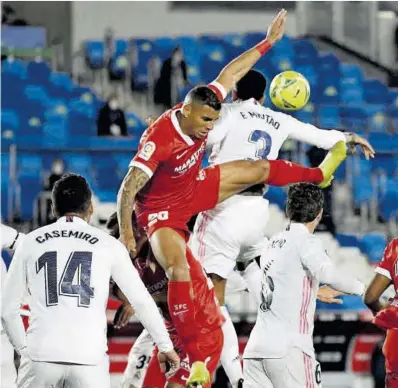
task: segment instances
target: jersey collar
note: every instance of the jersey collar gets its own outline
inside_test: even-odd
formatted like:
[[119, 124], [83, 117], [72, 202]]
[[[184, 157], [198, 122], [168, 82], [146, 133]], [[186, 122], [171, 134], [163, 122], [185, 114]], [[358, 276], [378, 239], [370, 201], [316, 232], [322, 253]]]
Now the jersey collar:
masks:
[[291, 222], [286, 229], [291, 231], [296, 230], [304, 231], [308, 233], [309, 233], [308, 229], [307, 228], [304, 224], [295, 222]]
[[76, 216], [63, 216], [58, 219], [57, 223], [71, 223], [76, 224], [87, 225], [87, 222], [81, 218]]
[[178, 133], [189, 146], [194, 145], [194, 142], [191, 137], [188, 136], [183, 133], [179, 124], [177, 117], [177, 112], [181, 111], [181, 109], [176, 109], [178, 110], [173, 110], [171, 113], [171, 122], [175, 129]]

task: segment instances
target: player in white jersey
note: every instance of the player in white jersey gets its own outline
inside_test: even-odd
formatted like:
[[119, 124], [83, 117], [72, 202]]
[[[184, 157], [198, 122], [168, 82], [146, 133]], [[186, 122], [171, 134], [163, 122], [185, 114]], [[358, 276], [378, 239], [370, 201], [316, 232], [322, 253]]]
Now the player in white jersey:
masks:
[[[263, 198], [264, 185], [257, 185], [217, 205], [214, 209], [199, 214], [190, 243], [194, 254], [201, 259], [202, 265], [213, 281], [226, 322], [223, 327], [224, 335], [226, 339], [221, 361], [233, 387], [239, 386], [237, 382], [242, 376], [238, 354], [238, 339], [227, 310], [224, 305], [226, 281], [231, 274], [237, 262], [241, 265], [248, 289], [258, 300], [261, 275], [259, 267], [253, 259], [261, 255], [266, 242], [265, 230], [269, 215], [268, 210], [268, 200]], [[220, 119], [216, 122], [213, 130], [209, 133], [208, 146], [211, 150], [210, 163], [215, 165], [235, 160], [248, 159], [252, 160], [261, 159], [275, 160], [285, 140], [290, 139], [301, 141], [326, 149], [331, 149], [339, 140], [351, 145], [361, 145], [366, 157], [373, 156], [374, 151], [367, 141], [354, 134], [345, 134], [336, 130], [323, 130], [309, 124], [302, 123], [289, 115], [271, 110], [263, 106], [265, 97], [266, 79], [261, 73], [251, 69], [237, 84], [232, 95], [234, 102], [230, 104], [223, 104]]]
[[[162, 364], [167, 360], [177, 368], [179, 361], [157, 308], [132, 264], [127, 251], [121, 243], [106, 233], [87, 224], [94, 209], [91, 200], [92, 194], [85, 178], [71, 174], [63, 177], [55, 184], [52, 195], [54, 213], [58, 219], [56, 223], [38, 229], [28, 234], [15, 253], [6, 280], [2, 302], [2, 322], [13, 346], [22, 357], [17, 382], [19, 388], [30, 388], [63, 386], [71, 388], [110, 388], [109, 365], [106, 334], [107, 322], [105, 309], [109, 291], [109, 282], [111, 277], [127, 297], [139, 318], [161, 350]], [[30, 311], [29, 328], [26, 335], [19, 311], [22, 295], [28, 288]]]
[[245, 388], [313, 388], [321, 386], [320, 366], [315, 357], [312, 338], [317, 295], [320, 282], [328, 284], [335, 289], [348, 294], [362, 295], [365, 288], [363, 284], [350, 275], [338, 270], [327, 254], [320, 239], [313, 233], [322, 217], [323, 210], [323, 194], [321, 189], [311, 184], [303, 183], [289, 187], [286, 211], [290, 222], [287, 230], [271, 238], [261, 258], [262, 279], [261, 284], [261, 296], [262, 302], [259, 308], [256, 323], [252, 331], [244, 353], [244, 372]]
[[[2, 325], [0, 323], [1, 337], [1, 386], [7, 388], [16, 388], [16, 371], [14, 361], [14, 349], [9, 340], [7, 335], [4, 330]], [[1, 245], [3, 249], [14, 251], [18, 245], [20, 245], [25, 235], [8, 226], [1, 224]], [[3, 289], [7, 273], [6, 265], [2, 259], [0, 263], [1, 267], [1, 282], [2, 296], [3, 294]]]

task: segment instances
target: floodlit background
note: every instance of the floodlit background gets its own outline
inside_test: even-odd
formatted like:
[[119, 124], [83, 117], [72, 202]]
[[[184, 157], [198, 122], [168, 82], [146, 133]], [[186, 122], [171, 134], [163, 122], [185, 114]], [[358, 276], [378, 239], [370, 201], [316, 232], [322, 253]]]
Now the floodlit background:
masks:
[[[256, 66], [269, 80], [283, 70], [294, 69], [307, 77], [311, 86], [311, 99], [305, 108], [292, 114], [300, 120], [325, 128], [337, 128], [360, 133], [368, 137], [377, 151], [377, 158], [370, 162], [357, 155], [349, 158], [338, 170], [333, 186], [327, 193], [327, 211], [319, 232], [332, 258], [341, 266], [366, 282], [373, 276], [372, 268], [380, 259], [387, 241], [397, 234], [398, 174], [398, 104], [397, 29], [396, 2], [216, 2], [150, 2], [94, 2], [27, 2], [3, 1], [2, 6], [1, 144], [1, 220], [24, 232], [53, 221], [49, 209], [49, 195], [54, 182], [66, 171], [80, 173], [88, 179], [96, 197], [94, 224], [102, 227], [115, 208], [116, 194], [145, 126], [143, 120], [150, 115], [155, 116], [182, 99], [191, 86], [211, 81], [228, 61], [264, 38], [269, 23], [282, 6], [289, 10], [285, 37]], [[371, 316], [359, 298], [351, 296], [340, 306], [319, 305], [314, 340], [318, 358], [322, 365], [324, 387], [372, 387], [371, 368], [372, 354], [384, 335], [370, 323]], [[137, 322], [119, 332], [109, 325], [109, 350], [115, 388], [126, 365], [128, 351], [141, 329]], [[229, 294], [228, 303], [243, 349], [256, 316], [256, 308], [250, 296], [243, 292]], [[284, 214], [285, 191], [272, 187], [266, 195], [272, 204], [268, 229], [268, 235], [281, 231], [287, 223]], [[280, 156], [308, 165], [317, 165], [324, 155], [319, 149], [287, 141]], [[214, 386], [227, 387], [221, 368]], [[109, 303], [109, 322], [111, 322], [117, 303]], [[8, 264], [12, 257], [3, 250], [3, 258]], [[272, 107], [268, 99], [265, 104]]]

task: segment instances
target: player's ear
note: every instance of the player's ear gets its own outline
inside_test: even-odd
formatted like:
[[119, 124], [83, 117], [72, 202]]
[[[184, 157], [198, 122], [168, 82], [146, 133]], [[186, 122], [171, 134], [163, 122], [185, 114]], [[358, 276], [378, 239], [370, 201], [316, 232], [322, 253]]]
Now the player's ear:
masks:
[[88, 210], [90, 216], [93, 214], [94, 210], [93, 202], [91, 200]]
[[182, 108], [182, 114], [186, 119], [190, 114], [192, 109], [192, 105], [190, 104], [184, 104]]
[[259, 101], [260, 104], [263, 105], [266, 98], [266, 97], [264, 94], [263, 96]]
[[51, 210], [52, 214], [56, 219], [58, 216], [56, 210], [53, 203], [52, 205], [51, 203]]

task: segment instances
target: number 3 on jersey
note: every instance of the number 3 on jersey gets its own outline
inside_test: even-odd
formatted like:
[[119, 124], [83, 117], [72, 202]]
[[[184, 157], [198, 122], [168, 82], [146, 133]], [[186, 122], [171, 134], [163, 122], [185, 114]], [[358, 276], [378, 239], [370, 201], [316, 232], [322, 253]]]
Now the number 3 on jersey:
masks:
[[[44, 268], [46, 299], [47, 306], [54, 306], [58, 305], [58, 295], [77, 297], [79, 307], [90, 307], [90, 300], [94, 295], [94, 289], [90, 286], [92, 257], [92, 252], [73, 252], [70, 256], [66, 264], [57, 287], [57, 251], [51, 251], [43, 254], [38, 260], [36, 264], [36, 273], [38, 273]], [[77, 272], [77, 284], [72, 284], [76, 274]]]
[[261, 130], [254, 130], [250, 135], [248, 140], [250, 143], [254, 143], [256, 146], [256, 155], [255, 155], [257, 159], [267, 159], [268, 154], [270, 153], [272, 142], [271, 136], [266, 132]]

